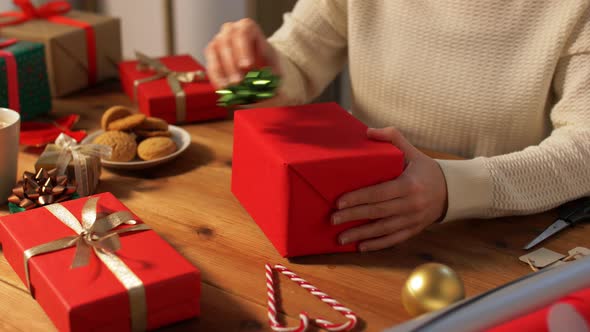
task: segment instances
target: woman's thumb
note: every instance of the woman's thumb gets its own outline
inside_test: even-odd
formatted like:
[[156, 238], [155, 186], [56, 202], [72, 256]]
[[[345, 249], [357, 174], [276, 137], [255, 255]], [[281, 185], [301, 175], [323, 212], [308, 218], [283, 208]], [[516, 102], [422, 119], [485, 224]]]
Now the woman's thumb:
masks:
[[367, 131], [367, 135], [370, 139], [382, 141], [388, 141], [390, 142], [404, 153], [407, 160], [413, 159], [419, 155], [419, 150], [414, 147], [403, 135], [403, 134], [393, 127], [388, 127], [380, 129], [369, 128]]

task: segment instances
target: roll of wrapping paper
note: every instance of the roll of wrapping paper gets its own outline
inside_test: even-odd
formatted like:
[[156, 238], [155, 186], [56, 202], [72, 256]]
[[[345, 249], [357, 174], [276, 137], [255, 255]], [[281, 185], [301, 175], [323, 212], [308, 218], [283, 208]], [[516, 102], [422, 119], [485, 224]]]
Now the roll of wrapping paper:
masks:
[[465, 332], [486, 330], [508, 321], [543, 308], [573, 292], [590, 287], [590, 255], [578, 260], [536, 272], [480, 295], [467, 299], [442, 310], [427, 314], [392, 328], [385, 330], [385, 332], [425, 332], [429, 331], [446, 332], [464, 331]]
[[224, 89], [218, 90], [216, 92], [220, 97], [218, 100], [218, 106], [227, 107], [250, 104], [274, 97], [276, 93], [275, 93], [280, 83], [280, 78], [272, 73], [271, 68], [262, 68], [264, 69], [250, 71], [245, 75], [243, 80], [238, 84], [230, 86]]

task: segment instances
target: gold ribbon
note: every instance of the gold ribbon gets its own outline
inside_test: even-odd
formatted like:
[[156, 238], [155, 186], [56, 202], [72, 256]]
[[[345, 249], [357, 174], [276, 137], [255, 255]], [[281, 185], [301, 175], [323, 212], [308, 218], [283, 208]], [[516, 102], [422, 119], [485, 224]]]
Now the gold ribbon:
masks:
[[77, 141], [68, 135], [61, 133], [57, 138], [54, 144], [61, 149], [56, 162], [57, 175], [64, 175], [71, 160], [73, 160], [77, 191], [80, 196], [87, 196], [91, 194], [92, 189], [97, 185], [100, 172], [100, 165], [92, 163], [90, 171], [94, 173], [93, 178], [94, 183], [89, 184], [88, 167], [88, 160], [84, 157], [96, 157], [97, 160], [110, 158], [112, 151], [110, 146], [94, 144], [88, 144], [78, 145]]
[[182, 88], [181, 83], [191, 83], [197, 81], [201, 81], [205, 79], [205, 74], [202, 70], [183, 72], [172, 71], [161, 62], [158, 59], [152, 58], [140, 52], [136, 51], [136, 56], [138, 60], [138, 66], [139, 70], [149, 69], [157, 73], [153, 76], [136, 80], [134, 82], [134, 100], [137, 101], [137, 92], [139, 85], [148, 82], [161, 79], [165, 77], [175, 97], [176, 111], [176, 116], [177, 122], [183, 123], [186, 119], [186, 96], [184, 91]]
[[[92, 250], [122, 284], [126, 288], [130, 301], [131, 325], [132, 331], [144, 331], [147, 327], [147, 306], [143, 282], [133, 272], [114, 252], [121, 248], [119, 234], [148, 230], [152, 228], [144, 224], [135, 225], [137, 223], [129, 211], [119, 211], [97, 220], [97, 196], [87, 200], [82, 211], [82, 223], [74, 215], [61, 204], [56, 204], [45, 206], [58, 220], [74, 231], [77, 235], [69, 236], [36, 246], [24, 251], [24, 263], [27, 288], [31, 290], [30, 275], [28, 262], [34, 256], [57, 251], [76, 246], [75, 256], [71, 268], [86, 266], [89, 262]], [[134, 225], [136, 226], [115, 230], [122, 224]]]

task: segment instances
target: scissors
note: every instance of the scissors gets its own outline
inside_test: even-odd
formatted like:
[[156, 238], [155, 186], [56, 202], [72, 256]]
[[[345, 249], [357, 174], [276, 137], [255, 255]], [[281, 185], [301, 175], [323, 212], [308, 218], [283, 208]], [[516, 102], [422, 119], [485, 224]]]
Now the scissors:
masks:
[[562, 205], [558, 210], [559, 218], [532, 241], [522, 249], [527, 250], [531, 248], [553, 235], [568, 227], [573, 226], [578, 223], [583, 221], [590, 220], [590, 197], [585, 197]]

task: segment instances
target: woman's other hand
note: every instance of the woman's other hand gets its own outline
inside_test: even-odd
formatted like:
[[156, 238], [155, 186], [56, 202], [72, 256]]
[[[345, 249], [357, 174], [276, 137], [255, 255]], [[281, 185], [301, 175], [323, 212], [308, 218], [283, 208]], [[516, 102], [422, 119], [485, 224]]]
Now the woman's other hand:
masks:
[[237, 21], [225, 23], [218, 34], [212, 39], [206, 48], [205, 52], [207, 63], [207, 73], [211, 81], [216, 88], [223, 88], [229, 85], [239, 83], [243, 78], [244, 73], [254, 68], [271, 67], [274, 73], [279, 75], [280, 71], [277, 54], [275, 50], [267, 40], [259, 26], [256, 22], [248, 18]]
[[397, 179], [357, 190], [343, 195], [337, 202], [339, 210], [332, 215], [332, 221], [335, 225], [357, 220], [370, 219], [369, 223], [344, 231], [339, 237], [340, 244], [344, 244], [359, 241], [359, 251], [373, 251], [393, 246], [417, 234], [431, 224], [443, 218], [446, 212], [447, 192], [445, 177], [437, 162], [420, 151], [405, 139], [402, 134], [391, 127], [381, 129], [369, 129], [367, 133], [369, 138], [382, 141], [389, 141], [404, 152], [407, 163], [405, 170]]

